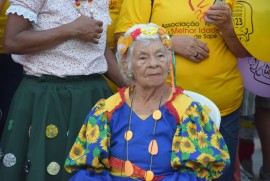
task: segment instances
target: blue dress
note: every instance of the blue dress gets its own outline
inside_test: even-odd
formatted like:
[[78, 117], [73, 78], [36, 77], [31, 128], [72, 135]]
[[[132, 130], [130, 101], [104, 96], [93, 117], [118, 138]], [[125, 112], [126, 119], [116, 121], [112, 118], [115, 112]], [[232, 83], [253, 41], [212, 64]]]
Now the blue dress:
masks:
[[[161, 120], [155, 121], [151, 115], [144, 119], [137, 115], [126, 102], [128, 89], [124, 89], [117, 94], [106, 100], [101, 100], [92, 110], [87, 117], [83, 126], [66, 161], [65, 167], [68, 172], [74, 171], [74, 174], [70, 181], [110, 180], [119, 181], [144, 180], [144, 174], [147, 170], [151, 170], [154, 174], [154, 180], [170, 181], [191, 180], [201, 181], [220, 176], [229, 163], [229, 154], [225, 143], [222, 137], [200, 104], [183, 94], [179, 87], [170, 100], [160, 108], [162, 115]], [[128, 159], [133, 164], [134, 172], [132, 176], [126, 177], [124, 169], [124, 161]], [[149, 144], [154, 138], [158, 145], [158, 153], [151, 157], [148, 151]], [[133, 133], [132, 139], [127, 143], [124, 136], [129, 126], [130, 121], [130, 129]], [[183, 107], [177, 106], [179, 104], [188, 105]], [[155, 127], [155, 135], [153, 133]]]

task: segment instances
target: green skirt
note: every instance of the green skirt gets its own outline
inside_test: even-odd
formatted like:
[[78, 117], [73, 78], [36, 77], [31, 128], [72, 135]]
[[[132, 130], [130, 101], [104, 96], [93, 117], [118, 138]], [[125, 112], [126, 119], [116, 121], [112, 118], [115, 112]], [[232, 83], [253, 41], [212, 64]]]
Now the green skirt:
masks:
[[88, 76], [79, 76], [64, 78], [65, 79], [49, 76], [44, 76], [40, 78], [31, 76], [25, 76], [22, 81], [13, 98], [8, 117], [2, 137], [0, 148], [0, 173], [1, 181], [67, 181], [71, 175], [66, 172], [63, 166], [66, 158], [70, 150], [89, 111], [99, 99], [109, 97], [112, 93], [110, 89], [102, 75], [92, 75]]

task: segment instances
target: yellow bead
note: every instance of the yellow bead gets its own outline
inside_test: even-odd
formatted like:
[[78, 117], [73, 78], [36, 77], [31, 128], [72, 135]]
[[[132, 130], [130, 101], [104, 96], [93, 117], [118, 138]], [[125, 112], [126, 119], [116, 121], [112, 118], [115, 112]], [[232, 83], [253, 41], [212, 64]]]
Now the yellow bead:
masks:
[[131, 140], [133, 136], [133, 132], [129, 130], [125, 133], [125, 135], [124, 136], [126, 141], [127, 141]]
[[153, 115], [153, 119], [157, 121], [158, 120], [162, 117], [162, 114], [160, 110], [156, 110], [154, 111], [152, 117]]
[[129, 161], [125, 161], [125, 172], [126, 176], [131, 176], [132, 175], [134, 171], [132, 163]]
[[145, 180], [148, 181], [152, 181], [154, 177], [154, 173], [151, 171], [147, 171], [145, 174]]
[[151, 141], [148, 148], [148, 152], [152, 155], [156, 155], [158, 152], [158, 145], [156, 140], [151, 140]]

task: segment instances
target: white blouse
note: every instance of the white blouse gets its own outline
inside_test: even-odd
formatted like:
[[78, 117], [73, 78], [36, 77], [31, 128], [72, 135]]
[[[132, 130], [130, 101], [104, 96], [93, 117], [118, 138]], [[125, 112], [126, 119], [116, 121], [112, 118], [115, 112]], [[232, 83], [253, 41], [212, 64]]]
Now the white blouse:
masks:
[[[94, 18], [103, 22], [103, 32], [98, 44], [94, 44], [89, 42], [83, 42], [76, 39], [72, 39], [64, 42], [50, 49], [36, 53], [21, 55], [17, 55], [13, 54], [12, 57], [15, 62], [22, 64], [27, 74], [31, 75], [40, 76], [45, 74], [63, 77], [73, 75], [87, 75], [97, 73], [103, 73], [107, 71], [107, 63], [104, 55], [106, 44], [106, 37], [107, 27], [111, 22], [110, 16], [108, 10], [109, 0], [93, 0]], [[49, 29], [61, 26], [61, 25], [69, 23], [73, 21], [77, 18], [77, 12], [74, 5], [76, 0], [10, 0], [10, 6], [5, 14], [13, 14], [22, 15], [25, 19], [29, 19], [32, 23], [32, 28], [37, 31]], [[90, 6], [87, 0], [82, 2], [81, 3], [81, 13], [87, 16], [90, 16]]]

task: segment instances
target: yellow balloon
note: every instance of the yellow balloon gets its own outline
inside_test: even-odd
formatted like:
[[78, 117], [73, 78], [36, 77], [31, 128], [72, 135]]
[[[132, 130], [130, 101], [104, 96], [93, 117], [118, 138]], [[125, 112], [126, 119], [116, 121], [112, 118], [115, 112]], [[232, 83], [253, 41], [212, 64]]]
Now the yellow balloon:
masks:
[[236, 33], [238, 38], [241, 42], [244, 47], [255, 57], [260, 60], [266, 62], [270, 62], [270, 0], [237, 0], [237, 1], [233, 10], [232, 16], [233, 16], [234, 29]]

